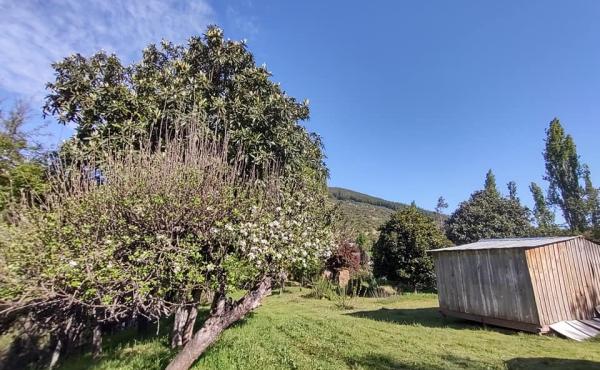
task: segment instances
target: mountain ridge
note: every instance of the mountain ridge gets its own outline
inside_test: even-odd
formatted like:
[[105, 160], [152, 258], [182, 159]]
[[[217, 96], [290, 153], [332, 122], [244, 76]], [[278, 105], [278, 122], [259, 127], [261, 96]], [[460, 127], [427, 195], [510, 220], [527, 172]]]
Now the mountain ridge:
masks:
[[[367, 238], [367, 242], [370, 246], [376, 241], [379, 235], [379, 227], [389, 220], [392, 214], [398, 210], [411, 206], [408, 204], [391, 201], [352, 190], [339, 187], [329, 187], [329, 192], [331, 197], [336, 203], [340, 212], [347, 224], [356, 238], [360, 233]], [[432, 211], [421, 208], [418, 210], [435, 219], [440, 216]], [[447, 218], [446, 214], [441, 216], [443, 219]]]

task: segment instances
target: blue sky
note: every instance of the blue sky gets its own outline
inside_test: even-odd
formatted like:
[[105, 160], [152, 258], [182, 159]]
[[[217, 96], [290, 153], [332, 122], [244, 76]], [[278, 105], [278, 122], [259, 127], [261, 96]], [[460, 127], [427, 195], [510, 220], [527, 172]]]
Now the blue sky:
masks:
[[[482, 187], [485, 171], [492, 168], [503, 191], [508, 180], [516, 180], [523, 203], [532, 205], [527, 185], [533, 180], [543, 185], [544, 166], [542, 157], [544, 130], [553, 117], [559, 117], [568, 132], [574, 136], [582, 160], [590, 165], [596, 185], [600, 184], [600, 41], [600, 1], [392, 1], [366, 2], [336, 1], [139, 1], [0, 1], [0, 96], [6, 99], [25, 98], [37, 109], [44, 94], [43, 84], [53, 76], [49, 63], [73, 52], [90, 53], [101, 48], [118, 53], [126, 60], [136, 60], [145, 44], [165, 38], [179, 42], [202, 31], [209, 22], [221, 25], [230, 39], [246, 38], [260, 65], [264, 62], [289, 94], [311, 102], [311, 119], [305, 125], [323, 136], [331, 175], [330, 183], [396, 201], [415, 202], [424, 208], [433, 208], [439, 195], [446, 197], [452, 210], [473, 191]], [[70, 132], [50, 121], [48, 127], [56, 141]], [[32, 120], [39, 121], [39, 110], [34, 110]]]

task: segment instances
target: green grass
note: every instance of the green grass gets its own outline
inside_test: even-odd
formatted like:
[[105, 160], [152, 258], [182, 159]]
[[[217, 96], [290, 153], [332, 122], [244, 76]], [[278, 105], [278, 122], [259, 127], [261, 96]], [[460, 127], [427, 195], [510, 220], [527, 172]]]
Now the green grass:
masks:
[[[467, 369], [600, 368], [600, 342], [580, 343], [556, 337], [534, 335], [482, 326], [459, 320], [442, 318], [436, 311], [437, 299], [433, 294], [411, 294], [383, 299], [357, 298], [352, 301], [353, 309], [347, 311], [336, 309], [335, 302], [303, 298], [307, 291], [294, 288], [290, 293], [270, 296], [263, 306], [244, 321], [227, 330], [219, 340], [195, 365], [195, 369]], [[72, 356], [63, 364], [62, 369], [160, 369], [166, 365], [173, 354], [169, 348], [166, 334], [135, 340], [130, 333], [123, 333], [116, 337], [107, 338], [104, 357], [94, 362], [88, 355]]]

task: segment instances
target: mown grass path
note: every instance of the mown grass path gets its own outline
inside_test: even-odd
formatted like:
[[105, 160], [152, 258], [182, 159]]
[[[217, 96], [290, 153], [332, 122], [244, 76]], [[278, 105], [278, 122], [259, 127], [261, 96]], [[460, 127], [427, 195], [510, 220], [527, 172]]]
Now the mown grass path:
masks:
[[[352, 301], [353, 309], [344, 311], [336, 308], [334, 303], [326, 300], [316, 300], [302, 297], [309, 291], [292, 288], [291, 293], [270, 296], [263, 306], [244, 321], [227, 330], [218, 342], [195, 364], [194, 369], [438, 369], [537, 369], [542, 368], [581, 369], [600, 369], [600, 341], [579, 343], [561, 338], [528, 334], [489, 327], [485, 329], [478, 325], [458, 320], [441, 318], [436, 310], [437, 298], [431, 294], [412, 294], [383, 299], [359, 298]], [[88, 356], [70, 357], [62, 369], [159, 369], [165, 366], [173, 354], [169, 349], [166, 335], [154, 336], [144, 340], [135, 340], [126, 333], [108, 340], [103, 359], [93, 362]]]

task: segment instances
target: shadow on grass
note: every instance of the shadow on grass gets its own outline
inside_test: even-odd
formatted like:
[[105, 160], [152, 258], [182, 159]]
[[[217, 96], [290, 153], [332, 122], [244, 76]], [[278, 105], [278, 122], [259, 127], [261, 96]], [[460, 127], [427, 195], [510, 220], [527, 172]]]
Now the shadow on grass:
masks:
[[586, 360], [566, 359], [545, 357], [541, 358], [515, 358], [505, 362], [508, 370], [535, 369], [567, 369], [571, 370], [590, 369], [600, 369], [600, 362]]
[[391, 356], [380, 354], [370, 354], [362, 357], [346, 359], [346, 362], [350, 368], [354, 369], [358, 368], [380, 370], [412, 369], [419, 370], [446, 370], [451, 364], [455, 367], [470, 369], [485, 368], [489, 368], [489, 364], [464, 358], [460, 358], [455, 356], [445, 356], [442, 358], [445, 363], [443, 364], [439, 364], [408, 362], [392, 358]]
[[[358, 318], [370, 319], [377, 321], [382, 321], [405, 325], [421, 325], [426, 327], [441, 328], [466, 329], [475, 329], [484, 327], [483, 325], [475, 322], [451, 317], [444, 317], [439, 313], [437, 308], [392, 309], [382, 308], [378, 310], [364, 311], [349, 313], [346, 315]], [[502, 333], [515, 335], [516, 331], [490, 326], [487, 327]]]
[[[172, 318], [161, 320], [159, 327], [156, 323], [149, 325], [148, 329], [140, 332], [134, 328], [125, 329], [112, 334], [106, 334], [103, 339], [103, 355], [97, 359], [92, 358], [89, 345], [63, 359], [61, 369], [65, 370], [84, 369], [112, 366], [146, 369], [161, 369], [165, 368], [178, 351], [170, 348], [170, 331], [172, 327]], [[200, 308], [194, 327], [194, 333], [202, 326], [209, 314], [209, 308]], [[255, 313], [251, 312], [244, 318], [231, 325], [231, 328], [244, 326]]]

